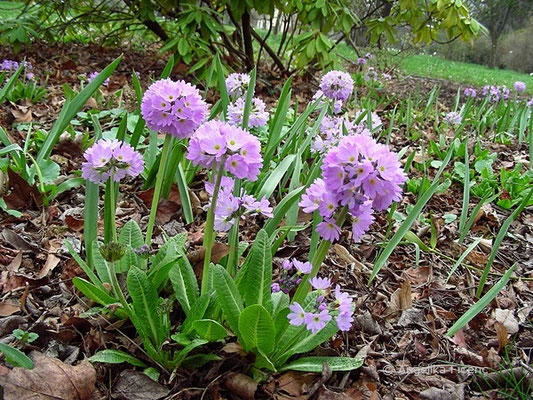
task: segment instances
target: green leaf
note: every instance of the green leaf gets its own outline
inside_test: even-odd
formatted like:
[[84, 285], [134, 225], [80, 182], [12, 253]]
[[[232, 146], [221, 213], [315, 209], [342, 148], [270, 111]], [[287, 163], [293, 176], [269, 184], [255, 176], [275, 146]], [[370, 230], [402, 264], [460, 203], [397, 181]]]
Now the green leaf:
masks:
[[97, 286], [98, 288], [103, 290], [104, 288], [101, 282], [93, 271], [81, 258], [74, 249], [71, 243], [65, 239], [63, 243], [71, 255], [78, 264], [89, 278], [93, 284]]
[[78, 277], [74, 277], [72, 282], [76, 288], [86, 296], [92, 300], [100, 304], [105, 306], [119, 303], [119, 300], [113, 297], [103, 290], [94, 285], [86, 280]]
[[213, 266], [214, 282], [214, 286], [217, 297], [217, 301], [221, 308], [231, 330], [237, 335], [239, 334], [239, 317], [243, 309], [243, 302], [237, 288], [236, 284], [226, 270], [222, 267], [218, 265]]
[[263, 229], [270, 235], [272, 235], [287, 213], [292, 206], [292, 205], [297, 203], [302, 193], [306, 188], [304, 186], [295, 189], [286, 195], [283, 199], [275, 208], [273, 212], [274, 217], [269, 220]]
[[281, 180], [292, 164], [296, 158], [296, 154], [288, 154], [268, 176], [262, 183], [257, 186], [261, 188], [259, 192], [256, 197], [259, 199], [263, 197], [269, 198], [272, 194]]
[[30, 370], [34, 368], [34, 364], [32, 360], [22, 352], [19, 350], [4, 343], [0, 343], [0, 350], [4, 355], [6, 361], [11, 365], [15, 367], [22, 367]]
[[121, 228], [118, 239], [119, 243], [129, 246], [133, 249], [137, 249], [141, 247], [144, 243], [143, 235], [139, 226], [134, 220], [130, 220]]
[[304, 357], [296, 360], [278, 369], [280, 372], [289, 370], [298, 371], [319, 373], [322, 372], [324, 363], [327, 363], [332, 372], [341, 371], [351, 371], [360, 368], [363, 364], [363, 360], [354, 358], [344, 357]]
[[100, 244], [98, 242], [94, 242], [92, 246], [92, 258], [96, 272], [101, 282], [105, 283], [109, 283], [111, 282], [108, 271], [107, 265], [107, 261], [103, 257], [100, 252], [99, 248]]
[[193, 328], [198, 334], [201, 338], [209, 341], [210, 342], [215, 342], [224, 338], [228, 335], [226, 329], [220, 324], [216, 321], [209, 319], [203, 319], [193, 322]]
[[133, 311], [136, 319], [140, 325], [137, 329], [142, 329], [158, 348], [165, 340], [168, 335], [165, 331], [159, 309], [160, 305], [160, 300], [156, 290], [150, 282], [145, 273], [135, 266], [132, 266], [128, 272], [127, 281], [127, 285], [133, 304]]
[[466, 312], [456, 321], [446, 334], [447, 336], [452, 337], [462, 328], [484, 309], [498, 294], [505, 286], [509, 280], [514, 269], [516, 264], [511, 267], [493, 287]]
[[253, 304], [244, 309], [239, 318], [239, 330], [240, 334], [239, 339], [244, 348], [249, 351], [255, 349], [267, 355], [271, 353], [274, 349], [275, 341], [275, 332], [274, 323], [268, 311], [261, 304]]
[[246, 267], [243, 267], [244, 271], [238, 286], [239, 292], [243, 295], [246, 305], [260, 304], [266, 307], [269, 303], [271, 294], [272, 272], [272, 258], [269, 237], [265, 230], [260, 230], [257, 235], [254, 243], [246, 260]]
[[175, 367], [180, 366], [182, 362], [183, 362], [190, 352], [194, 350], [194, 349], [207, 343], [208, 343], [208, 341], [203, 339], [195, 339], [177, 354], [174, 360], [172, 360], [172, 365]]
[[184, 334], [189, 334], [193, 329], [193, 323], [203, 318], [208, 307], [210, 302], [210, 297], [206, 294], [200, 296], [192, 305], [187, 316], [183, 322], [181, 329]]
[[197, 299], [199, 295], [199, 290], [196, 276], [193, 269], [186, 256], [183, 253], [182, 255], [172, 269], [168, 273], [174, 292], [184, 312], [188, 315], [192, 305]]
[[147, 365], [142, 361], [125, 352], [118, 350], [110, 349], [106, 349], [96, 353], [88, 359], [91, 362], [97, 362], [113, 364], [118, 364], [126, 362], [134, 366], [143, 367], [147, 367]]

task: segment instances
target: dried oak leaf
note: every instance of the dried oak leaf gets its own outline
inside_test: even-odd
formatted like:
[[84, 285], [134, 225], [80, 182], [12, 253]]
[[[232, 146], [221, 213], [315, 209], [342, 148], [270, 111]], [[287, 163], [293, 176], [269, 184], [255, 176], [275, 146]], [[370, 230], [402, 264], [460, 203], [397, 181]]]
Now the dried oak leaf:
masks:
[[118, 381], [113, 390], [113, 397], [123, 400], [156, 400], [166, 397], [170, 391], [159, 383], [154, 381], [143, 373], [133, 370], [124, 370], [121, 373]]
[[91, 364], [85, 360], [76, 366], [65, 364], [57, 359], [48, 357], [38, 352], [32, 352], [30, 356], [36, 365], [33, 370], [27, 370], [21, 367], [10, 370], [8, 374], [0, 377], [0, 385], [3, 389], [4, 400], [19, 400], [23, 399], [44, 400], [87, 400], [91, 398], [95, 390], [96, 372]]
[[3, 198], [10, 209], [16, 209], [21, 208], [30, 209], [37, 209], [42, 203], [42, 197], [36, 186], [31, 186], [19, 175], [10, 169], [8, 171], [9, 183], [11, 187], [11, 193]]
[[[202, 276], [203, 265], [205, 257], [205, 249], [203, 246], [198, 249], [187, 255], [188, 260], [193, 266], [195, 272], [198, 276]], [[230, 249], [228, 245], [221, 243], [215, 242], [212, 246], [210, 261], [215, 264], [216, 264], [225, 256], [229, 254]]]
[[225, 384], [232, 394], [235, 394], [244, 399], [253, 400], [258, 387], [258, 383], [254, 380], [246, 375], [241, 373], [233, 373], [228, 375], [225, 381]]

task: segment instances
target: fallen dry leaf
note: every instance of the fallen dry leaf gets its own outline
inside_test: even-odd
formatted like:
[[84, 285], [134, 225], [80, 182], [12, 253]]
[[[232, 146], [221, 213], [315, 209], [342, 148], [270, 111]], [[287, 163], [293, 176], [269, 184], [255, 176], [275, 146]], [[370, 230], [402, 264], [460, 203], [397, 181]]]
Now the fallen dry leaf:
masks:
[[6, 317], [20, 311], [20, 305], [17, 303], [7, 300], [0, 302], [0, 317]]
[[135, 370], [124, 370], [121, 373], [118, 381], [113, 390], [113, 398], [116, 398], [124, 400], [156, 400], [165, 397], [169, 394], [170, 390], [150, 378], [145, 374]]
[[0, 377], [0, 384], [3, 388], [4, 400], [20, 400], [24, 399], [41, 400], [87, 400], [91, 398], [95, 390], [96, 372], [91, 364], [85, 360], [76, 366], [65, 364], [57, 359], [48, 357], [38, 352], [32, 352], [30, 356], [35, 364], [35, 369], [29, 370], [20, 367], [10, 370], [8, 374]]
[[79, 232], [83, 230], [84, 226], [84, 218], [80, 219], [75, 217], [71, 215], [67, 215], [66, 217], [65, 215], [65, 222], [70, 229], [74, 231]]
[[392, 295], [390, 305], [388, 311], [392, 313], [405, 310], [411, 308], [412, 304], [412, 295], [410, 282], [407, 278], [402, 284], [402, 286], [395, 291]]
[[12, 114], [15, 118], [15, 122], [23, 123], [27, 123], [32, 121], [32, 113], [31, 109], [28, 109], [24, 107], [19, 110], [17, 109], [12, 109], [11, 112]]
[[8, 169], [9, 185], [10, 183], [11, 190], [10, 194], [4, 197], [4, 199], [9, 208], [16, 209], [22, 208], [27, 209], [37, 209], [42, 203], [42, 197], [36, 186], [31, 186], [19, 175], [10, 169]]
[[[199, 249], [192, 252], [187, 255], [188, 260], [193, 266], [195, 272], [197, 276], [201, 276], [202, 272], [205, 255], [205, 249], [202, 245]], [[229, 246], [225, 244], [221, 243], [215, 242], [212, 247], [210, 259], [212, 263], [216, 264], [225, 256], [229, 254]]]
[[50, 272], [59, 264], [60, 260], [60, 259], [53, 254], [49, 253], [44, 265], [43, 266], [40, 271], [36, 276], [35, 279], [41, 279], [47, 276], [49, 272]]
[[519, 325], [516, 319], [512, 310], [496, 309], [494, 311], [494, 317], [496, 321], [501, 323], [506, 329], [509, 334], [516, 334], [519, 330]]

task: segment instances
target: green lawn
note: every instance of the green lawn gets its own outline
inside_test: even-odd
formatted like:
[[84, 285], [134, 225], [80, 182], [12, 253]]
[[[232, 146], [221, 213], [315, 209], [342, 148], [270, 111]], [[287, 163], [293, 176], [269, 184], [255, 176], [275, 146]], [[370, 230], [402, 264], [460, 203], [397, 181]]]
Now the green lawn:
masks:
[[527, 87], [527, 93], [533, 94], [533, 76], [526, 74], [510, 70], [491, 69], [487, 67], [475, 64], [445, 60], [437, 57], [425, 55], [414, 55], [406, 58], [400, 63], [400, 67], [405, 73], [419, 76], [439, 78], [450, 80], [456, 82], [482, 87], [488, 84], [499, 85], [505, 85], [509, 88], [512, 88], [515, 81], [522, 81], [526, 83]]

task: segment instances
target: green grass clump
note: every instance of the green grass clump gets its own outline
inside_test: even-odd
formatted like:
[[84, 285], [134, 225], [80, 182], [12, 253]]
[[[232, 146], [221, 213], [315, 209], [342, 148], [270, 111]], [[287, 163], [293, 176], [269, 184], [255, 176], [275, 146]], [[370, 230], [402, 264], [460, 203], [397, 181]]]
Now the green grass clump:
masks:
[[414, 55], [406, 58], [400, 63], [400, 67], [406, 74], [445, 79], [452, 81], [476, 86], [495, 85], [505, 85], [512, 90], [514, 82], [519, 81], [525, 82], [527, 86], [526, 93], [533, 94], [533, 76], [526, 74], [510, 70], [491, 69], [485, 66], [469, 63], [445, 60], [437, 57], [426, 55]]

